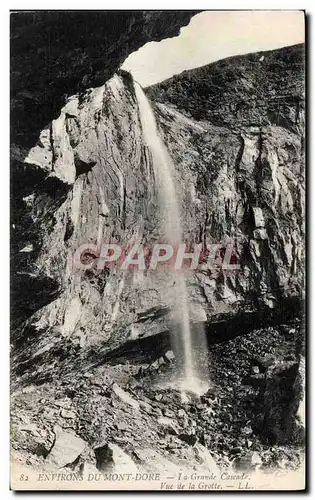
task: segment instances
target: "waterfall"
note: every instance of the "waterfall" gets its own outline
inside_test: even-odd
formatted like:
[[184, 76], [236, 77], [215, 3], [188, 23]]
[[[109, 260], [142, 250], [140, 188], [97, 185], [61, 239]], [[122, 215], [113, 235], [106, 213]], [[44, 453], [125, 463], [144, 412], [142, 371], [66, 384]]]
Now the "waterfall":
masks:
[[[154, 172], [158, 193], [160, 214], [163, 224], [164, 238], [176, 248], [182, 241], [182, 231], [180, 219], [180, 211], [174, 181], [175, 168], [169, 153], [159, 134], [154, 114], [150, 102], [140, 86], [135, 82], [135, 91], [139, 109], [142, 128], [145, 143], [151, 152]], [[182, 390], [188, 390], [198, 393], [205, 392], [205, 377], [200, 378], [200, 360], [194, 352], [193, 342], [189, 319], [189, 306], [185, 276], [181, 270], [170, 274], [170, 285], [174, 290], [174, 297], [173, 326], [171, 330], [172, 337], [171, 339], [176, 352], [180, 355], [181, 363], [179, 377], [177, 382]]]

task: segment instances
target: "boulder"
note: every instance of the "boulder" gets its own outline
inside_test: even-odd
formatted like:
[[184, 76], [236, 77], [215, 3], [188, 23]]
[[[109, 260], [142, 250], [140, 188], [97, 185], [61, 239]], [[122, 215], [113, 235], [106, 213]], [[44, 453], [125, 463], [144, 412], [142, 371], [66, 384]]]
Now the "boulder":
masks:
[[163, 428], [164, 431], [170, 434], [178, 434], [178, 427], [176, 421], [170, 418], [166, 417], [159, 417], [158, 420], [159, 425]]
[[258, 366], [262, 372], [265, 372], [267, 368], [269, 368], [276, 360], [276, 359], [275, 355], [269, 354], [268, 354], [264, 356], [255, 356], [255, 358], [253, 358], [253, 364]]
[[296, 383], [299, 369], [299, 365], [297, 361], [278, 361], [268, 368], [266, 374], [266, 384], [263, 393], [263, 415], [262, 433], [266, 440], [273, 444], [286, 444], [292, 439], [296, 426], [296, 415], [298, 410], [301, 394], [301, 388]]
[[165, 360], [170, 363], [171, 362], [175, 360], [175, 355], [173, 351], [171, 350], [170, 350], [166, 352], [164, 356]]
[[137, 401], [133, 398], [116, 383], [114, 383], [112, 387], [112, 389], [116, 396], [122, 401], [137, 410], [139, 410], [140, 407], [138, 401]]
[[191, 446], [194, 446], [198, 440], [198, 436], [197, 438], [196, 434], [182, 433], [177, 436], [181, 439], [181, 440], [185, 442]]
[[63, 431], [60, 427], [56, 426], [55, 430], [56, 438], [54, 444], [47, 457], [47, 462], [52, 466], [60, 468], [73, 463], [85, 449], [86, 445], [85, 441], [73, 433]]
[[94, 449], [95, 456], [96, 460], [96, 466], [99, 471], [104, 472], [109, 471], [119, 473], [135, 473], [139, 471], [136, 465], [129, 455], [119, 446], [113, 443], [109, 443], [98, 447]]

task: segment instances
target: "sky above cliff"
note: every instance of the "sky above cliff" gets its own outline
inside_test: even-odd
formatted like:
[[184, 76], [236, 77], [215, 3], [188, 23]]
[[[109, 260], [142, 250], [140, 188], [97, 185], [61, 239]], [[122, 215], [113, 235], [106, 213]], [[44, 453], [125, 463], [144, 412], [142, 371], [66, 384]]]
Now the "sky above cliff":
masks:
[[179, 36], [161, 41], [148, 43], [128, 57], [121, 68], [130, 72], [138, 83], [145, 87], [164, 80], [185, 70], [202, 66], [226, 57], [260, 51], [269, 50], [304, 42], [304, 15], [302, 11], [209, 11], [200, 13], [193, 17], [188, 26], [182, 28]]

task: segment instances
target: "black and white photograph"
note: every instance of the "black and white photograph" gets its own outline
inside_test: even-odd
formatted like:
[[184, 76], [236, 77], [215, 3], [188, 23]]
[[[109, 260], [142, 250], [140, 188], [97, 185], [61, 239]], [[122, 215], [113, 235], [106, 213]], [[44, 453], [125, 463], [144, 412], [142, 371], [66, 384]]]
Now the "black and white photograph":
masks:
[[305, 491], [306, 280], [305, 197], [305, 12], [301, 10], [10, 10], [10, 486], [13, 491], [179, 491], [204, 492]]

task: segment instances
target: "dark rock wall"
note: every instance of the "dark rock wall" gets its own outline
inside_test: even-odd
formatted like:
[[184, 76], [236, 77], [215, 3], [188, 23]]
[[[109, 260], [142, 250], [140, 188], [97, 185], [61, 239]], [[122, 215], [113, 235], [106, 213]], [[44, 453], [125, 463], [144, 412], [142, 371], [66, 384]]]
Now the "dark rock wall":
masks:
[[189, 23], [190, 18], [198, 11], [34, 11], [30, 12], [12, 12], [11, 17], [11, 131], [12, 142], [25, 147], [31, 147], [37, 139], [39, 133], [52, 119], [56, 118], [67, 97], [90, 88], [102, 85], [110, 78], [129, 55], [149, 41], [158, 41], [164, 38], [176, 36], [182, 26]]
[[[67, 134], [58, 144], [53, 142], [55, 134], [50, 123], [57, 117], [71, 95], [76, 94], [82, 104], [86, 89], [103, 85], [115, 72], [129, 54], [147, 42], [177, 35], [181, 27], [186, 24], [197, 11], [33, 11], [25, 12], [11, 12], [11, 225], [11, 269], [13, 278], [11, 289], [12, 323], [14, 328], [38, 309], [49, 302], [60, 293], [59, 284], [36, 272], [34, 279], [33, 264], [43, 243], [44, 235], [54, 223], [54, 211], [64, 202], [75, 175], [88, 170], [94, 164], [86, 165], [77, 159], [74, 171], [73, 158], [65, 153], [64, 161], [67, 166], [66, 179], [57, 175], [62, 163], [63, 149], [67, 150]], [[24, 161], [30, 149], [38, 140], [39, 149], [48, 154], [42, 157], [41, 168], [29, 168]], [[37, 216], [30, 215], [34, 193], [36, 193]], [[28, 245], [32, 245], [32, 254], [19, 251]], [[51, 163], [55, 173], [46, 179]], [[73, 229], [70, 222], [67, 226], [66, 239]], [[39, 219], [45, 230], [40, 229], [38, 225]]]

